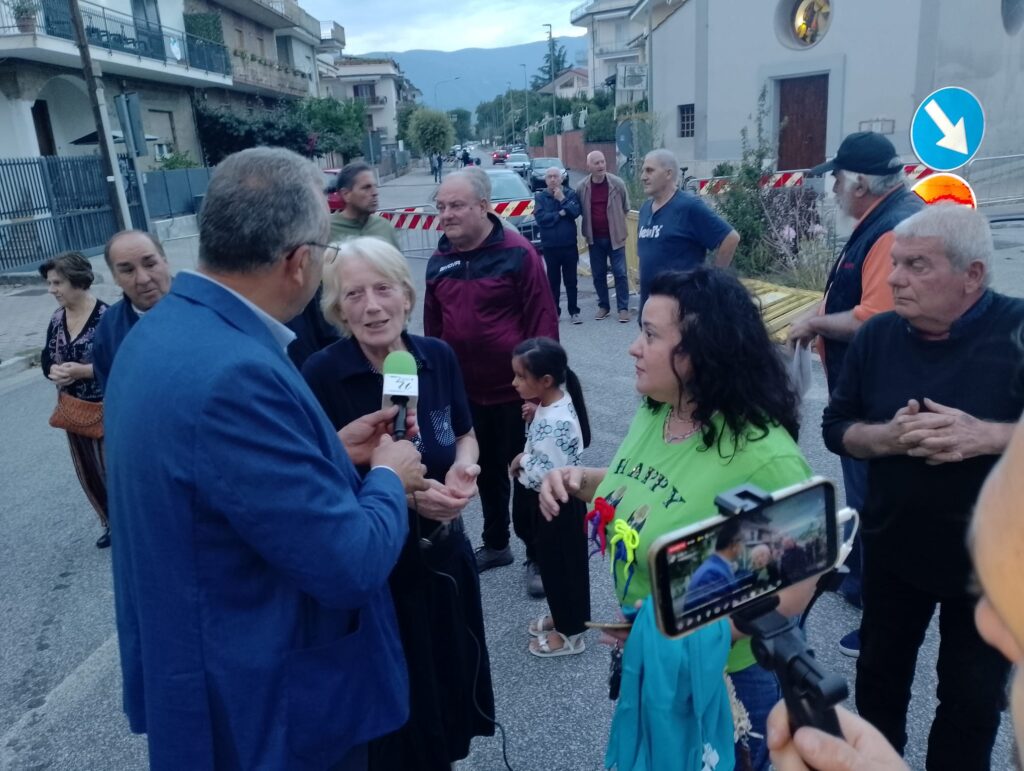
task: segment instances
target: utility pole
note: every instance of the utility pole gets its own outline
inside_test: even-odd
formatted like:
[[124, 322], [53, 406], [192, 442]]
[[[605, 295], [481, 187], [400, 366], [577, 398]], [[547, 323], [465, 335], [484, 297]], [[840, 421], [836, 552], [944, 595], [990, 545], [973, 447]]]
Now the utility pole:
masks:
[[[103, 84], [99, 67], [93, 63], [85, 31], [78, 0], [68, 0], [70, 13], [74, 29], [76, 44], [79, 50], [82, 66], [83, 76], [93, 112], [103, 172], [106, 178], [109, 197], [118, 231], [132, 228], [131, 218], [119, 165], [113, 143]], [[140, 180], [140, 196], [146, 195]]]
[[515, 142], [515, 121], [514, 101], [511, 95], [511, 82], [507, 80], [507, 88], [509, 103], [509, 112], [511, 119], [511, 138], [513, 145]]
[[502, 114], [501, 139], [501, 144], [503, 145], [507, 144], [505, 139], [506, 135], [507, 121], [506, 109], [505, 94], [501, 94]]
[[527, 78], [527, 71], [525, 62], [520, 64], [524, 72], [524, 95], [526, 114], [526, 126], [524, 130], [524, 143], [528, 148], [530, 144], [529, 139], [530, 122], [529, 113], [529, 90]]
[[542, 26], [546, 27], [548, 32], [549, 48], [549, 55], [550, 83], [552, 91], [552, 101], [553, 109], [552, 114], [555, 121], [555, 134], [560, 133], [560, 124], [557, 113], [557, 100], [555, 88], [555, 43], [552, 36], [552, 24], [543, 24]]

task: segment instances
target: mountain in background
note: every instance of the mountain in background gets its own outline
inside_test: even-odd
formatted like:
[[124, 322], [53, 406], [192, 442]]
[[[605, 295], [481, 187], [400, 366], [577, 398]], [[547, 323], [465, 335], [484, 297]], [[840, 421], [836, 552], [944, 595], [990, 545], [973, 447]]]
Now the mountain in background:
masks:
[[[389, 57], [395, 59], [407, 77], [422, 93], [421, 103], [429, 107], [445, 110], [464, 108], [472, 112], [480, 102], [488, 101], [507, 90], [510, 82], [512, 90], [524, 89], [524, 74], [522, 64], [526, 65], [527, 84], [541, 67], [549, 45], [545, 41], [492, 49], [470, 48], [449, 52], [426, 50], [415, 50], [404, 52], [377, 52], [360, 55], [367, 57]], [[568, 65], [586, 68], [587, 38], [583, 36], [556, 38], [556, 43], [565, 46]]]

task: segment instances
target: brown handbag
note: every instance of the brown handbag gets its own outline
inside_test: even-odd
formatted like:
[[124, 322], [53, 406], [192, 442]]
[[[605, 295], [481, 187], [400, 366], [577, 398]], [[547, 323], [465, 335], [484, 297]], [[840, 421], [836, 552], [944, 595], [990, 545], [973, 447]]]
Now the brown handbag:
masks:
[[76, 398], [62, 391], [58, 391], [58, 403], [49, 419], [49, 424], [53, 427], [93, 439], [99, 439], [103, 437], [103, 402], [91, 402]]

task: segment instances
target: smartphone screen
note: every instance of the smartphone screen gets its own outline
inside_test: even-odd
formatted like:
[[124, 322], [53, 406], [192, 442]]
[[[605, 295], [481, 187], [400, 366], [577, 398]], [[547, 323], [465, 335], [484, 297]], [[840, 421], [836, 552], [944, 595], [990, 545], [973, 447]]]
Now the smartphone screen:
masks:
[[653, 588], [659, 626], [666, 635], [679, 636], [732, 613], [754, 601], [831, 569], [835, 564], [838, 551], [834, 487], [825, 479], [815, 479], [808, 483], [780, 491], [764, 506], [754, 511], [719, 517], [663, 536], [653, 546], [651, 553]]

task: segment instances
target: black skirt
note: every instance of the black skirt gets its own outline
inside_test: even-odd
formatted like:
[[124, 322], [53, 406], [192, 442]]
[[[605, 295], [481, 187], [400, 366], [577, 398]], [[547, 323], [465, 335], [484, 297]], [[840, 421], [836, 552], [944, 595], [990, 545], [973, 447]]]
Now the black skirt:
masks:
[[472, 737], [493, 735], [494, 698], [484, 630], [479, 583], [474, 554], [459, 520], [438, 532], [437, 523], [411, 515], [414, 530], [389, 580], [410, 679], [410, 720], [400, 730], [371, 742], [369, 749], [369, 768], [373, 771], [413, 770], [418, 771], [449, 771], [451, 762], [467, 757]]

